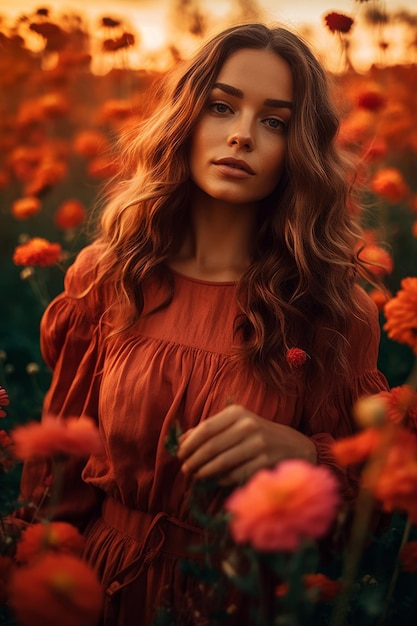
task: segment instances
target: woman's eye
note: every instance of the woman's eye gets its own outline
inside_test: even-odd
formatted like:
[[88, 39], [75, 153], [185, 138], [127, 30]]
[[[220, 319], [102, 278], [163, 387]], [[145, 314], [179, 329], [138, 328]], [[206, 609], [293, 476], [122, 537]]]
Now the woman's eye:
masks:
[[221, 114], [225, 113], [229, 111], [230, 111], [230, 107], [227, 105], [221, 102], [212, 102], [209, 106], [210, 109], [215, 112]]
[[276, 118], [269, 118], [265, 120], [265, 121], [268, 127], [274, 130], [286, 130], [287, 126], [287, 124], [281, 120], [280, 120]]

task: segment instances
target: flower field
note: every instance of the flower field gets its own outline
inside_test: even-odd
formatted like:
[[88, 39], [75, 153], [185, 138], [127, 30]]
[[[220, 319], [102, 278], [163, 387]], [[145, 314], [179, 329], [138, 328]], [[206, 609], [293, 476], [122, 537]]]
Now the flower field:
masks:
[[[81, 560], [82, 540], [73, 527], [42, 519], [22, 535], [7, 530], [6, 519], [15, 510], [21, 460], [50, 455], [57, 469], [46, 488], [59, 497], [59, 485], [53, 484], [63, 455], [86, 455], [100, 445], [93, 424], [75, 420], [65, 425], [39, 421], [43, 397], [51, 378], [39, 351], [39, 321], [48, 302], [62, 290], [65, 270], [86, 244], [100, 206], [101, 190], [120, 171], [117, 149], [148, 110], [150, 87], [164, 79], [164, 70], [156, 66], [132, 67], [129, 58], [139, 39], [122, 20], [103, 15], [97, 32], [90, 32], [81, 15], [59, 16], [42, 7], [12, 23], [0, 22], [0, 170], [0, 286], [3, 296], [0, 311], [0, 518], [0, 625], [32, 626], [53, 624], [96, 626], [102, 595], [95, 578]], [[358, 174], [362, 187], [366, 244], [360, 256], [375, 263], [388, 293], [364, 285], [380, 310], [381, 336], [379, 367], [392, 385], [392, 391], [363, 401], [354, 415], [362, 429], [356, 437], [336, 443], [334, 452], [342, 464], [363, 464], [360, 506], [353, 522], [348, 552], [317, 573], [315, 545], [335, 521], [337, 501], [333, 479], [323, 468], [310, 468], [299, 462], [283, 463], [273, 472], [260, 473], [227, 500], [224, 521], [235, 543], [223, 572], [242, 589], [257, 588], [255, 568], [259, 562], [279, 576], [276, 591], [278, 614], [268, 626], [387, 626], [401, 621], [402, 626], [410, 626], [417, 621], [417, 374], [416, 366], [417, 344], [417, 16], [386, 13], [377, 2], [351, 2], [360, 5], [378, 51], [378, 60], [365, 71], [356, 70], [350, 56], [356, 17], [328, 10], [322, 28], [334, 38], [333, 56], [339, 56], [344, 69], [333, 76], [335, 99], [343, 116], [338, 141], [358, 159]], [[409, 37], [410, 60], [399, 65], [381, 62], [381, 54], [388, 59], [391, 42], [380, 33], [391, 23]], [[377, 501], [391, 517], [383, 534], [370, 540], [371, 503]], [[195, 14], [185, 27], [196, 42], [204, 35], [204, 15]], [[296, 347], [286, 359], [295, 366], [302, 365], [308, 356]], [[180, 61], [180, 50], [165, 50], [167, 65]], [[237, 572], [242, 558], [252, 566], [244, 577]], [[260, 605], [253, 624], [264, 624]]]

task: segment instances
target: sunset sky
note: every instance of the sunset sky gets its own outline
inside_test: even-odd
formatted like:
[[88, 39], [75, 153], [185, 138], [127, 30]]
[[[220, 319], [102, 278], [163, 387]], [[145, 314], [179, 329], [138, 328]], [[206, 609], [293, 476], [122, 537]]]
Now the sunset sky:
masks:
[[[183, 36], [180, 43], [173, 27], [173, 8], [178, 2], [170, 0], [53, 0], [49, 2], [31, 0], [0, 0], [0, 15], [13, 17], [25, 13], [29, 13], [40, 7], [48, 7], [56, 14], [74, 11], [88, 20], [95, 29], [104, 14], [116, 18], [123, 18], [132, 29], [139, 34], [143, 49], [158, 51], [167, 43], [181, 44], [185, 53], [187, 44]], [[323, 16], [330, 11], [346, 13], [355, 18], [359, 18], [368, 7], [374, 6], [382, 9], [386, 6], [391, 11], [405, 9], [417, 16], [416, 0], [371, 0], [367, 2], [355, 0], [252, 0], [263, 12], [262, 18], [268, 21], [277, 21], [308, 34], [303, 27], [309, 27], [315, 38], [312, 43], [317, 46], [317, 53], [326, 54], [328, 50], [336, 52], [335, 37], [323, 28]], [[200, 0], [198, 4], [202, 10], [208, 17], [209, 32], [218, 30], [231, 19], [236, 0]], [[369, 31], [362, 33], [360, 19], [355, 19], [355, 42], [351, 50], [359, 67], [375, 60], [375, 43], [370, 40]], [[402, 31], [397, 31], [391, 26], [389, 31], [383, 33], [383, 37], [394, 44], [390, 46], [391, 62], [401, 61], [405, 59], [407, 42]]]

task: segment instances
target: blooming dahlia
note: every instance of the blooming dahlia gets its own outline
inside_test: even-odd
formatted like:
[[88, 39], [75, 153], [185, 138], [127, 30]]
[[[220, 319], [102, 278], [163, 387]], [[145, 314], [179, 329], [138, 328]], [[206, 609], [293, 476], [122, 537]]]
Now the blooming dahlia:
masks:
[[417, 353], [417, 277], [406, 277], [401, 282], [401, 288], [396, 295], [387, 302], [384, 308], [384, 313], [386, 320], [383, 328], [387, 333], [389, 338], [408, 345]]
[[85, 542], [85, 538], [75, 526], [65, 522], [55, 521], [48, 523], [36, 523], [29, 526], [22, 532], [21, 537], [17, 545], [15, 559], [20, 564], [26, 564], [32, 562], [47, 551], [72, 554], [81, 557]]
[[80, 456], [81, 457], [100, 452], [102, 448], [102, 442], [100, 434], [94, 421], [89, 417], [59, 419], [46, 415], [41, 422], [34, 422], [14, 428], [11, 434], [15, 447], [15, 457], [21, 460], [25, 460], [43, 457], [66, 455]]
[[317, 538], [325, 534], [335, 517], [339, 499], [337, 480], [327, 468], [320, 466], [314, 466], [302, 460], [288, 460], [280, 462], [274, 470], [260, 470], [243, 487], [236, 489], [226, 501], [225, 508], [231, 513], [230, 528], [232, 536], [237, 543], [250, 543], [256, 550], [267, 551], [281, 550], [288, 551], [295, 551], [304, 539]]
[[83, 561], [70, 555], [49, 553], [29, 565], [18, 567], [14, 570], [9, 587], [9, 602], [20, 626], [78, 626], [95, 626], [98, 622], [100, 616], [103, 596], [101, 587], [92, 569]]
[[62, 249], [60, 244], [56, 243], [52, 243], [45, 239], [36, 237], [23, 244], [16, 247], [13, 257], [13, 262], [17, 265], [29, 266], [36, 265], [44, 267], [53, 265], [62, 259]]

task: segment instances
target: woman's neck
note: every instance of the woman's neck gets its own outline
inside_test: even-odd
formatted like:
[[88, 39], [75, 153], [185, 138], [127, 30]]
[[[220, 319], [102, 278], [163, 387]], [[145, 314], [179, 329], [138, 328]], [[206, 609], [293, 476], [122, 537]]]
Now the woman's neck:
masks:
[[205, 280], [222, 281], [239, 280], [250, 264], [251, 258], [251, 246], [254, 235], [256, 219], [256, 209], [252, 207], [221, 204], [211, 198], [205, 196], [196, 198], [191, 207], [190, 214], [191, 218], [190, 231], [187, 235], [179, 252], [169, 263], [172, 268], [191, 277]]

